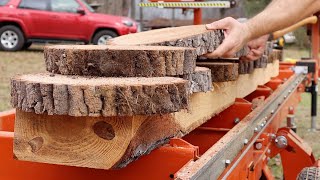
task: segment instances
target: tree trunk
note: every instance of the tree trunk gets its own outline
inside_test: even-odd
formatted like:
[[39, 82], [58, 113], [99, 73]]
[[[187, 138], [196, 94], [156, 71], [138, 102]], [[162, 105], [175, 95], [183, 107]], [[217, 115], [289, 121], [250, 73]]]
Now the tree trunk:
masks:
[[110, 14], [114, 15], [123, 16], [128, 16], [130, 4], [130, 0], [87, 0], [88, 3], [95, 3], [102, 4], [102, 6], [97, 9], [97, 12], [100, 13]]

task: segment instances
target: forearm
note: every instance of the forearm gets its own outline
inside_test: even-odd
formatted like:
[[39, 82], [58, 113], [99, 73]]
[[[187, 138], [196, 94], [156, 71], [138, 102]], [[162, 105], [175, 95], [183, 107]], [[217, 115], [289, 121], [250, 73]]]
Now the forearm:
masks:
[[266, 9], [253, 18], [246, 22], [247, 29], [250, 33], [248, 39], [251, 40], [263, 35], [285, 28], [293, 24], [306, 17], [315, 13], [320, 10], [320, 0], [273, 0], [267, 7]]

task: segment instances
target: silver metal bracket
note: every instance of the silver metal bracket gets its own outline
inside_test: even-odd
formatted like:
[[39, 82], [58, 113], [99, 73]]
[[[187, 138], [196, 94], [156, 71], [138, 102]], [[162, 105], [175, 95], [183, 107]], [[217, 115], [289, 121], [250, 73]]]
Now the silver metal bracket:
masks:
[[296, 74], [308, 74], [308, 67], [306, 66], [295, 66], [294, 65], [293, 70]]

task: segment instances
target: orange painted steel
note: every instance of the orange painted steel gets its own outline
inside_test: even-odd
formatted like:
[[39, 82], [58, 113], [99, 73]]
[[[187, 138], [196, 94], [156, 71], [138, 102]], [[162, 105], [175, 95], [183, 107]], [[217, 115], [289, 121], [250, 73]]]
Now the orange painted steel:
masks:
[[194, 25], [198, 25], [202, 24], [202, 9], [198, 8], [196, 9], [194, 9], [194, 19], [193, 23]]
[[265, 98], [265, 99], [269, 97], [272, 93], [273, 90], [269, 87], [264, 85], [262, 86], [258, 86], [258, 88], [252, 93], [245, 97], [245, 99], [249, 101], [250, 102], [252, 102], [252, 100], [258, 97], [262, 97], [261, 96]]
[[278, 131], [277, 136], [282, 136], [286, 137], [288, 141], [288, 145], [285, 149], [281, 149], [279, 153], [281, 157], [283, 167], [283, 171], [285, 179], [296, 179], [297, 176], [304, 167], [310, 167], [314, 165], [316, 161], [312, 153], [312, 150], [298, 135], [288, 128], [282, 128]]
[[[219, 140], [223, 137], [228, 135], [228, 131], [253, 111], [251, 100], [260, 96], [265, 96], [266, 98], [294, 73], [286, 63], [281, 69], [279, 76], [273, 79], [263, 86], [259, 86], [256, 91], [252, 93], [243, 99], [236, 99], [235, 103], [181, 139], [171, 139], [169, 143], [153, 151], [148, 155], [144, 156], [133, 162], [123, 169], [115, 170], [102, 170], [36, 163], [13, 160], [13, 139], [14, 111], [0, 113], [0, 179], [8, 179], [12, 180], [27, 179], [65, 180], [75, 179], [79, 180], [86, 179], [172, 179], [176, 177], [175, 173], [190, 161], [195, 161]], [[282, 105], [264, 131], [249, 149], [236, 167], [228, 177], [228, 179], [258, 179], [263, 176], [268, 179], [274, 179], [267, 165], [268, 160], [277, 154], [281, 155], [285, 173], [285, 178], [289, 179], [295, 176], [299, 172], [301, 168], [313, 165], [315, 161], [310, 150], [292, 131], [285, 129], [279, 129], [281, 123], [291, 111], [289, 107], [296, 107], [300, 100], [300, 95], [304, 89], [302, 84], [301, 87], [294, 91]], [[274, 139], [274, 134], [287, 136], [289, 149], [280, 149], [275, 146]], [[298, 165], [291, 162], [297, 158], [302, 162]], [[240, 151], [236, 159], [241, 156], [242, 151]], [[228, 171], [228, 166], [222, 175]]]
[[280, 69], [279, 72], [279, 76], [277, 77], [285, 81], [293, 75], [294, 73], [292, 70], [288, 69]]
[[15, 110], [9, 110], [11, 111], [0, 112], [0, 130], [5, 131], [13, 132], [14, 130], [14, 123], [13, 119], [15, 119]]
[[279, 78], [272, 78], [269, 82], [264, 85], [272, 89], [273, 91], [277, 89], [279, 85], [281, 85], [283, 81]]

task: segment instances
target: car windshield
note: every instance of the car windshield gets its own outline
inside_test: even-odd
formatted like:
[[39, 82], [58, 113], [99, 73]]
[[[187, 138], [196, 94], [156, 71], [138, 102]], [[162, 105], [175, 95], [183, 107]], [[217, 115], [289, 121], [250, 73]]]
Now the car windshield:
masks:
[[9, 0], [0, 0], [0, 6], [3, 6], [7, 4]]
[[[93, 13], [94, 12], [95, 12], [93, 8], [86, 2], [84, 0], [80, 0], [87, 8], [89, 11]], [[0, 1], [1, 1], [2, 0], [0, 0]]]

